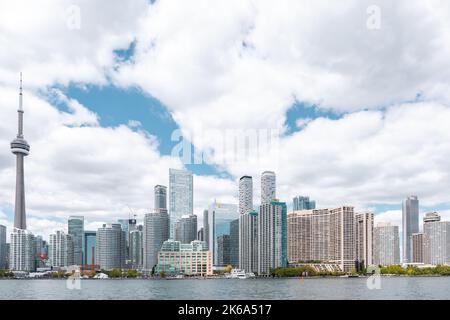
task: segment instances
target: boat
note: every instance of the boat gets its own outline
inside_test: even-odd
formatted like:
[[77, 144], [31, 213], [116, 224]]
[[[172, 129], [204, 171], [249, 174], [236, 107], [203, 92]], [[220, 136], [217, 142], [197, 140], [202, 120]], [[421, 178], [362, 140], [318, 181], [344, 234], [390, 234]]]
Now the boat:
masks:
[[232, 269], [231, 273], [230, 274], [229, 278], [234, 279], [246, 279], [248, 278], [248, 274], [246, 274], [244, 270], [238, 269]]

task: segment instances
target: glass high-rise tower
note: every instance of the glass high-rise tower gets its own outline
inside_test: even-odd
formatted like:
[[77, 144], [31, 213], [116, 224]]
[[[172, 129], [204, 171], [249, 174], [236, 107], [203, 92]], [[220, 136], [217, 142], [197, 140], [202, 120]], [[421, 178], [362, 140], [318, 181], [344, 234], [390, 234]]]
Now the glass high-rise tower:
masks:
[[419, 202], [418, 197], [413, 195], [408, 197], [403, 201], [402, 210], [402, 253], [403, 263], [407, 263], [412, 262], [412, 235], [419, 232]]
[[72, 236], [73, 244], [73, 264], [77, 265], [79, 266], [83, 264], [83, 251], [84, 229], [84, 216], [70, 216], [68, 220], [68, 234]]
[[193, 215], [193, 176], [190, 172], [183, 170], [169, 169], [169, 194], [170, 206], [169, 210], [170, 220], [170, 238], [174, 240], [175, 234], [175, 225], [178, 220], [184, 215]]

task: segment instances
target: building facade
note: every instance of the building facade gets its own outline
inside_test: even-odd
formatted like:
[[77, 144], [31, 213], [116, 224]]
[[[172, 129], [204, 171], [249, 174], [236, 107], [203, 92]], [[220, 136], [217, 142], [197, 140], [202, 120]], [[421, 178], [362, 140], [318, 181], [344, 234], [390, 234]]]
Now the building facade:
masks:
[[97, 230], [96, 241], [96, 263], [102, 270], [122, 269], [125, 265], [125, 231], [123, 231], [120, 224], [112, 223], [114, 224], [105, 224]]
[[49, 262], [50, 266], [55, 267], [66, 267], [70, 266], [74, 264], [74, 253], [75, 249], [73, 236], [62, 231], [57, 231], [53, 234], [49, 234]]
[[260, 206], [257, 222], [258, 226], [258, 275], [269, 275], [272, 269], [283, 267], [287, 267], [288, 262], [287, 253], [287, 208], [285, 203], [273, 200], [269, 203], [265, 203]]
[[83, 264], [83, 250], [84, 228], [84, 216], [70, 216], [68, 220], [68, 234], [72, 236], [73, 244], [73, 264], [79, 266]]
[[97, 265], [95, 258], [96, 256], [95, 250], [96, 248], [96, 239], [97, 235], [96, 231], [85, 231], [84, 234], [84, 243], [83, 256], [84, 254], [83, 263], [85, 265], [92, 266]]
[[416, 233], [412, 235], [412, 249], [413, 253], [412, 260], [413, 263], [424, 263], [424, 240], [423, 242], [424, 234], [422, 233]]
[[134, 230], [130, 232], [130, 245], [129, 249], [130, 259], [130, 264], [133, 269], [142, 269], [143, 267], [143, 231], [138, 230]]
[[424, 263], [434, 265], [450, 265], [450, 221], [440, 221], [440, 216], [435, 212], [433, 213], [427, 213], [424, 218], [424, 223], [423, 227], [424, 231]]
[[216, 255], [217, 263], [214, 263], [214, 265], [221, 266], [227, 266], [231, 264], [230, 253], [230, 235], [226, 234], [223, 234], [217, 237], [217, 253]]
[[170, 216], [170, 238], [174, 240], [175, 234], [175, 226], [176, 222], [184, 215], [193, 215], [193, 176], [190, 172], [183, 170], [169, 169], [169, 194], [170, 208], [169, 212]]
[[147, 213], [144, 218], [143, 241], [143, 265], [144, 269], [151, 271], [158, 262], [158, 254], [164, 241], [169, 240], [169, 217], [168, 213], [162, 212]]
[[6, 226], [0, 225], [0, 270], [5, 270], [7, 267], [6, 246]]
[[239, 219], [239, 268], [247, 272], [252, 272], [256, 273], [258, 270], [258, 213], [255, 211], [249, 211], [246, 213], [240, 214]]
[[199, 241], [193, 241], [189, 244], [181, 244], [179, 241], [167, 240], [163, 244], [158, 254], [158, 263], [156, 267], [156, 273], [179, 274], [190, 276], [209, 276], [213, 274], [212, 267], [212, 261], [211, 252], [206, 249], [206, 243]]
[[13, 271], [22, 271], [29, 272], [35, 270], [35, 263], [34, 240], [34, 235], [27, 230], [14, 228], [10, 236], [10, 250], [9, 265], [9, 269]]
[[239, 181], [239, 212], [241, 215], [253, 210], [253, 181], [251, 176], [242, 176]]
[[402, 202], [402, 263], [408, 263], [412, 261], [412, 234], [419, 232], [419, 201], [417, 196], [410, 196]]
[[175, 240], [180, 242], [184, 244], [188, 244], [197, 239], [197, 216], [192, 214], [193, 215], [185, 215], [180, 218], [176, 223], [175, 228]]
[[366, 212], [364, 213], [359, 213], [355, 215], [355, 241], [356, 259], [360, 268], [365, 268], [365, 267], [373, 265], [373, 238], [374, 218], [374, 214], [371, 212]]
[[264, 171], [261, 176], [261, 204], [271, 203], [275, 198], [276, 200], [276, 176], [274, 172], [272, 171]]
[[239, 266], [239, 219], [236, 219], [230, 222], [230, 263], [234, 268], [238, 268]]
[[316, 209], [316, 202], [312, 200], [309, 199], [311, 198], [304, 196], [298, 196], [293, 198], [293, 211], [310, 210]]
[[234, 204], [224, 203], [220, 203], [215, 201], [210, 206], [208, 210], [208, 247], [212, 254], [213, 260], [213, 265], [220, 266], [218, 255], [218, 245], [217, 240], [219, 236], [226, 235], [230, 235], [230, 222], [238, 218], [238, 206]]
[[154, 208], [157, 213], [160, 210], [167, 210], [167, 187], [162, 185], [156, 185], [154, 188]]
[[378, 223], [374, 230], [374, 264], [383, 266], [396, 265], [400, 264], [400, 258], [399, 235], [399, 230], [398, 226], [394, 226], [389, 223]]

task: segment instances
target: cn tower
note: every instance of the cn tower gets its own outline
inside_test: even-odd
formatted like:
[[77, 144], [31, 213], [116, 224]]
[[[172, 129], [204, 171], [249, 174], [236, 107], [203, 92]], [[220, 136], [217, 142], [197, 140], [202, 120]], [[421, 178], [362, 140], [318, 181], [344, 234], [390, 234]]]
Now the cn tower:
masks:
[[24, 138], [23, 131], [23, 116], [24, 112], [23, 109], [22, 78], [22, 72], [20, 76], [19, 109], [18, 110], [18, 133], [16, 138], [11, 143], [11, 150], [14, 155], [16, 155], [16, 184], [15, 205], [14, 228], [26, 230], [26, 219], [25, 200], [24, 177], [24, 157], [29, 154], [30, 146]]

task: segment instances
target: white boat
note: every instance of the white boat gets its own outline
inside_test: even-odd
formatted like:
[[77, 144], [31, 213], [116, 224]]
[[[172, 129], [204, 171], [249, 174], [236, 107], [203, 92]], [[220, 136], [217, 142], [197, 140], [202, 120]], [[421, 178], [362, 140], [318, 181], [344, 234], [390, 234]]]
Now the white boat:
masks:
[[248, 277], [244, 270], [238, 269], [232, 269], [231, 273], [230, 274], [230, 278], [235, 279], [247, 279]]

